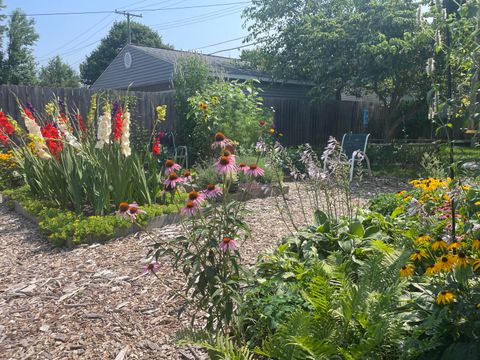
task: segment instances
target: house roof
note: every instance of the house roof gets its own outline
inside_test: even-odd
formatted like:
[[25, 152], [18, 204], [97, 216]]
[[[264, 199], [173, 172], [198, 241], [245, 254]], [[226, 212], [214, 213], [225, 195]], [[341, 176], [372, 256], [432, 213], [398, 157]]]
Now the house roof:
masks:
[[[186, 51], [156, 48], [129, 44], [124, 47], [121, 51], [95, 82], [91, 88], [126, 88], [130, 85], [134, 87], [146, 86], [170, 82], [172, 80], [175, 67], [180, 58], [193, 55], [199, 56], [207, 62], [212, 68], [213, 73], [229, 79], [235, 79], [244, 80], [253, 78], [267, 82], [275, 82], [272, 77], [264, 73], [248, 69], [242, 65], [241, 60], [219, 56], [196, 53]], [[128, 51], [131, 55], [131, 66], [128, 67], [124, 66], [124, 57]], [[288, 80], [284, 82], [290, 84], [309, 85], [306, 81]]]

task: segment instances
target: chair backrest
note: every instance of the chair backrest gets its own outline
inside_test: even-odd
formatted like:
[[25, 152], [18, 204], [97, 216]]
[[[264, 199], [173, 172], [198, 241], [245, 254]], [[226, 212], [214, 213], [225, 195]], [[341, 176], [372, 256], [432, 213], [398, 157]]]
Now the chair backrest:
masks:
[[160, 143], [160, 144], [168, 149], [170, 150], [168, 151], [175, 151], [176, 146], [175, 141], [175, 136], [173, 132], [171, 131], [167, 131], [169, 132], [165, 132], [164, 136], [161, 138]]
[[354, 152], [359, 150], [365, 153], [367, 145], [370, 134], [364, 133], [356, 133], [358, 134], [351, 133], [347, 133], [343, 135], [341, 146], [343, 151], [346, 155], [348, 159], [352, 158]]

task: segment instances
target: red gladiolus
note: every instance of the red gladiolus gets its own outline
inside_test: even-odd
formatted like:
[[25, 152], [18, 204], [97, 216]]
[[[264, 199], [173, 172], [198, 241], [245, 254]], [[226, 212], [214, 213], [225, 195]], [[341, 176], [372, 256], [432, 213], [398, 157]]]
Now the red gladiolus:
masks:
[[9, 139], [5, 134], [3, 130], [1, 128], [0, 130], [0, 142], [1, 142], [5, 145], [7, 145], [7, 143]]
[[161, 138], [157, 137], [154, 144], [153, 143], [152, 149], [152, 153], [156, 155], [159, 155], [161, 151], [160, 143], [160, 139]]
[[119, 104], [117, 112], [115, 114], [113, 128], [113, 136], [115, 141], [119, 141], [121, 139], [122, 133], [122, 128], [123, 118], [122, 120], [123, 113], [122, 108]]
[[83, 120], [82, 116], [79, 113], [78, 115], [77, 113], [76, 118], [78, 122], [79, 127], [82, 132], [87, 132], [87, 129]]
[[58, 156], [59, 152], [63, 149], [63, 144], [60, 138], [59, 130], [50, 123], [46, 124], [41, 130], [41, 132], [44, 138], [45, 138], [45, 142], [51, 154], [55, 156], [58, 160]]
[[13, 134], [15, 131], [15, 130], [14, 126], [10, 123], [9, 119], [5, 116], [3, 112], [0, 112], [0, 129], [5, 133], [9, 135]]

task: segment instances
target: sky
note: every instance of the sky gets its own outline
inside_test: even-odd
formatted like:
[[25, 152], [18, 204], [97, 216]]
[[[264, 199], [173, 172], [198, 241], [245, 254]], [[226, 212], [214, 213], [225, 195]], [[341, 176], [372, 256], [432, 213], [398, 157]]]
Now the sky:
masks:
[[[72, 1], [68, 0], [4, 0], [3, 13], [10, 14], [15, 8], [20, 8], [27, 14], [62, 12], [111, 11], [117, 10], [133, 12], [137, 14], [142, 14], [143, 18], [131, 18], [154, 29], [161, 35], [164, 42], [173, 45], [175, 49], [200, 51], [206, 54], [242, 46], [243, 37], [247, 35], [247, 30], [242, 27], [244, 21], [241, 17], [242, 9], [249, 4], [242, 4], [207, 7], [213, 4], [224, 4], [241, 2], [245, 0], [95, 0]], [[35, 16], [35, 29], [39, 35], [39, 39], [33, 50], [36, 61], [39, 66], [45, 66], [51, 57], [58, 55], [76, 70], [87, 55], [97, 47], [101, 39], [105, 37], [114, 22], [126, 19], [123, 15], [103, 13], [103, 14], [40, 16]], [[218, 56], [239, 57], [240, 49], [217, 52]], [[153, 8], [203, 6], [199, 8], [155, 11], [145, 11]], [[209, 45], [223, 43], [213, 46]]]

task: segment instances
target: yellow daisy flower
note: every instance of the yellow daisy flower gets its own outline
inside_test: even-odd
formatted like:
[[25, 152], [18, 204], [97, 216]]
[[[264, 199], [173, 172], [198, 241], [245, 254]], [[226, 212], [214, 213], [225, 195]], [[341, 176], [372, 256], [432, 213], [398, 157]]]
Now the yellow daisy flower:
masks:
[[448, 246], [448, 250], [458, 249], [462, 247], [463, 243], [464, 242], [460, 242], [455, 240]]
[[427, 235], [419, 235], [421, 236], [417, 237], [416, 242], [417, 245], [427, 242], [431, 241], [431, 237]]
[[464, 251], [460, 251], [458, 254], [453, 256], [453, 261], [459, 266], [467, 267], [470, 262], [469, 258], [468, 257], [465, 253]]
[[439, 306], [440, 304], [444, 305], [448, 304], [454, 301], [455, 300], [455, 296], [453, 292], [445, 290], [444, 290], [437, 295], [436, 302]]
[[412, 275], [414, 271], [414, 270], [413, 266], [409, 265], [406, 265], [402, 267], [399, 272], [401, 277], [408, 277]]
[[414, 261], [420, 261], [428, 257], [428, 254], [423, 250], [419, 250], [417, 249], [410, 257], [411, 260]]
[[446, 250], [448, 249], [448, 245], [445, 241], [441, 239], [438, 239], [434, 241], [431, 246], [433, 251], [439, 250], [437, 249]]
[[447, 272], [451, 270], [455, 264], [455, 263], [451, 257], [445, 255], [437, 259], [437, 262], [435, 263], [436, 271], [447, 271]]
[[431, 276], [429, 275], [433, 275], [438, 272], [437, 271], [437, 270], [435, 266], [436, 265], [429, 265], [426, 269], [425, 274]]

